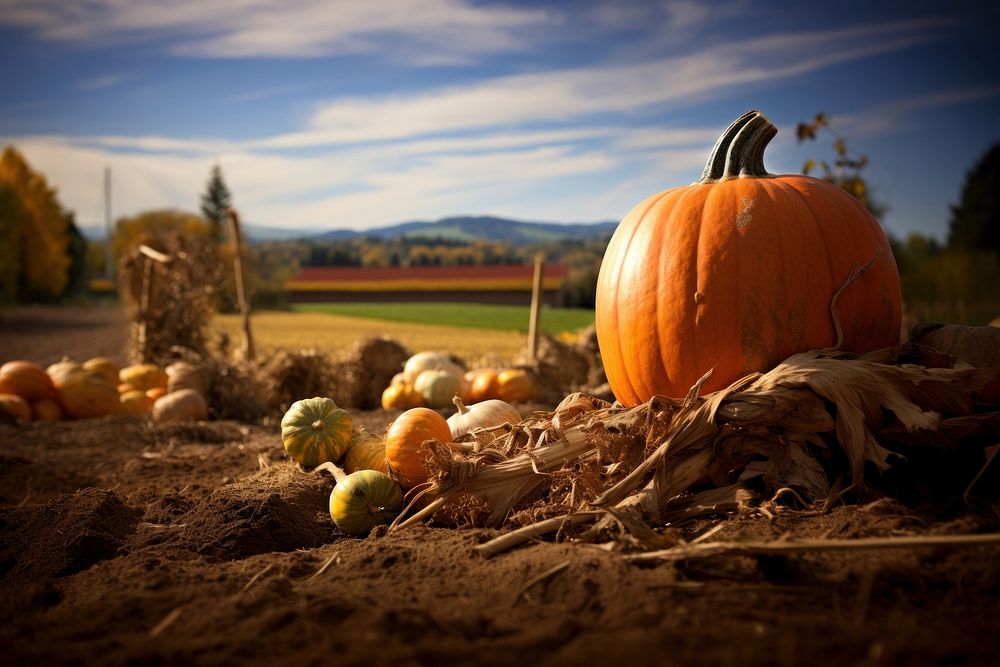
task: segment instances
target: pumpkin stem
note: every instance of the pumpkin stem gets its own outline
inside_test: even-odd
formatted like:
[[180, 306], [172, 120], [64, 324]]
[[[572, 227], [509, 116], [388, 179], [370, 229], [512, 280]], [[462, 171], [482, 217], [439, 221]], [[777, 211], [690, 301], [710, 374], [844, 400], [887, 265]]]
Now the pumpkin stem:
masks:
[[323, 430], [325, 426], [325, 422], [321, 419], [317, 419], [311, 424], [311, 428], [315, 430]]
[[457, 394], [453, 398], [453, 402], [457, 409], [457, 414], [462, 415], [466, 414], [471, 411], [464, 403], [461, 398]]
[[741, 116], [728, 127], [720, 137], [713, 148], [702, 176], [698, 183], [710, 183], [743, 176], [756, 177], [766, 177], [771, 176], [764, 167], [763, 160], [764, 152], [769, 142], [777, 133], [777, 129], [760, 111], [752, 110]]

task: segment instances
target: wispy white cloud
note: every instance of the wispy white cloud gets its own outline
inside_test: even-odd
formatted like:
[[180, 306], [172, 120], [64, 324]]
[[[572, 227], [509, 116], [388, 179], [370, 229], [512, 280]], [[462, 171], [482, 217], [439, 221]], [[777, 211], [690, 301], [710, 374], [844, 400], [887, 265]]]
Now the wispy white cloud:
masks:
[[[935, 38], [930, 23], [901, 22], [822, 32], [797, 33], [728, 44], [680, 56], [627, 65], [602, 66], [501, 77], [469, 85], [380, 98], [349, 98], [336, 100], [317, 109], [306, 130], [270, 138], [265, 145], [274, 148], [288, 148], [327, 143], [396, 139], [444, 132], [531, 123], [562, 122], [605, 114], [635, 113], [654, 107], [661, 109], [731, 93], [740, 86], [769, 84], [834, 65], [897, 51]], [[810, 51], [803, 55], [806, 44]]]
[[[115, 185], [115, 211], [118, 216], [159, 207], [195, 208], [211, 166], [218, 161], [235, 196], [235, 202], [249, 220], [281, 226], [349, 227], [362, 228], [418, 217], [438, 217], [460, 211], [495, 212], [534, 218], [551, 213], [553, 221], [590, 220], [616, 216], [613, 205], [601, 211], [576, 194], [555, 198], [533, 211], [522, 194], [589, 175], [615, 172], [625, 164], [637, 164], [648, 158], [619, 149], [608, 149], [608, 142], [627, 142], [628, 129], [599, 127], [568, 130], [500, 134], [476, 139], [436, 139], [340, 148], [306, 156], [256, 151], [238, 143], [218, 142], [207, 147], [215, 150], [193, 150], [198, 141], [184, 142], [149, 137], [138, 142], [145, 150], [136, 150], [126, 137], [94, 137], [84, 142], [68, 137], [25, 137], [17, 143], [28, 159], [58, 187], [61, 202], [77, 212], [82, 225], [99, 223], [99, 176], [107, 164], [112, 166]], [[674, 162], [663, 177], [689, 166]], [[597, 142], [594, 148], [581, 148], [577, 141]]]
[[76, 84], [77, 89], [84, 91], [103, 91], [117, 86], [132, 78], [128, 75], [123, 73], [110, 73], [87, 78], [80, 81]]
[[304, 83], [292, 83], [251, 89], [225, 97], [222, 101], [233, 104], [242, 104], [280, 97], [293, 93], [300, 92], [309, 86]]
[[946, 89], [889, 101], [871, 106], [861, 111], [836, 115], [834, 119], [841, 130], [855, 136], [870, 136], [901, 132], [921, 124], [919, 112], [939, 109], [1000, 96], [1000, 85], [980, 85]]
[[[160, 136], [10, 137], [59, 189], [63, 203], [76, 210], [83, 224], [99, 199], [99, 176], [107, 164], [114, 169], [116, 214], [129, 214], [156, 207], [195, 208], [212, 163], [219, 163], [246, 219], [270, 225], [363, 228], [408, 219], [474, 211], [567, 221], [616, 218], [651, 192], [696, 178], [720, 127], [691, 127], [661, 122], [675, 108], [739, 91], [754, 91], [840, 63], [858, 61], [934, 39], [936, 23], [907, 21], [822, 31], [787, 33], [713, 46], [681, 55], [643, 61], [511, 75], [409, 94], [334, 99], [319, 105], [301, 130], [240, 140]], [[487, 48], [514, 48], [512, 25], [545, 19], [521, 10], [474, 7], [452, 0], [429, 2], [475, 34], [480, 22]], [[185, 0], [170, 13], [151, 2], [129, 3], [112, 35], [217, 18], [219, 5]], [[80, 6], [39, 0], [36, 7], [8, 2], [20, 20], [53, 31], [43, 13], [81, 14], [82, 29], [50, 38], [79, 39], [104, 29], [88, 24], [90, 7], [108, 8], [110, 0], [99, 0]], [[354, 43], [360, 49], [371, 32], [396, 30], [390, 20], [358, 3], [346, 3], [346, 22], [337, 28], [339, 44]], [[262, 0], [247, 0], [236, 9], [252, 14], [277, 10]], [[319, 28], [302, 36], [306, 44], [324, 44], [330, 33]], [[250, 23], [227, 19], [231, 35], [247, 35]], [[678, 21], [701, 21], [697, 7], [686, 7]], [[532, 196], [540, 189], [566, 192], [547, 197], [541, 206]], [[236, 37], [222, 51], [237, 53], [239, 41]], [[511, 12], [500, 21], [483, 11]], [[586, 195], [568, 183], [587, 182]], [[295, 6], [315, 9], [321, 5], [305, 1]], [[285, 38], [275, 35], [273, 49]]]
[[527, 45], [518, 34], [524, 27], [548, 24], [551, 16], [543, 10], [495, 5], [479, 6], [465, 0], [394, 0], [385, 3], [366, 0], [157, 0], [91, 0], [82, 3], [59, 0], [4, 0], [0, 5], [0, 25], [10, 25], [33, 29], [42, 39], [89, 44], [111, 40], [134, 41], [154, 37], [164, 39], [175, 53], [208, 57], [232, 58], [249, 57], [306, 57], [350, 53], [377, 53], [413, 64], [464, 62], [475, 56], [524, 49]]

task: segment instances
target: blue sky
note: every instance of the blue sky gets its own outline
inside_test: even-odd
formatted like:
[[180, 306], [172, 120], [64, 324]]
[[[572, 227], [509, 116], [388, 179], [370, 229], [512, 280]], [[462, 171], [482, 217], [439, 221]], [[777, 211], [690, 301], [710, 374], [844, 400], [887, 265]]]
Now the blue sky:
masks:
[[946, 238], [949, 206], [957, 201], [964, 175], [991, 143], [1000, 140], [1000, 61], [996, 41], [1000, 10], [986, 3], [869, 2], [474, 2], [466, 0], [132, 0], [0, 0], [0, 142], [17, 146], [57, 189], [61, 201], [85, 227], [103, 224], [103, 167], [113, 169], [115, 216], [166, 207], [196, 211], [211, 165], [219, 163], [245, 221], [297, 229], [362, 228], [461, 214], [492, 214], [540, 221], [569, 222], [619, 219], [647, 195], [697, 180], [716, 135], [745, 110], [759, 108], [780, 127], [764, 162], [773, 173], [797, 172], [806, 158], [832, 158], [831, 138], [797, 146], [794, 125], [824, 110], [852, 150], [871, 158], [867, 176], [889, 210], [882, 223], [896, 237], [918, 232]]

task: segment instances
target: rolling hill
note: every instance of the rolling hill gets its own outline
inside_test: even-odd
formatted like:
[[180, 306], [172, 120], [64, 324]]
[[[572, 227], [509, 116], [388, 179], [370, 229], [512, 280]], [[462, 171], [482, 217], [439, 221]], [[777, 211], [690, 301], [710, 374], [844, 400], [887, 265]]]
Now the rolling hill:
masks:
[[347, 230], [335, 230], [316, 235], [312, 238], [332, 240], [368, 237], [388, 239], [400, 237], [411, 238], [446, 239], [461, 241], [480, 240], [518, 244], [526, 244], [554, 240], [580, 240], [599, 239], [610, 235], [616, 228], [617, 222], [581, 223], [566, 224], [531, 222], [488, 216], [462, 216], [445, 218], [433, 222], [417, 221], [363, 231]]

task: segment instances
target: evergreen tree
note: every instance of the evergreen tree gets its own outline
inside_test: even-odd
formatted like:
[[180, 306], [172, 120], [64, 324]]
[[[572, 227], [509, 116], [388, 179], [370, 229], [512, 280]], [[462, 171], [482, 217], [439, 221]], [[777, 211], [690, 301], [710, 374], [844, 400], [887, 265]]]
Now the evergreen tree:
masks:
[[68, 271], [68, 282], [65, 294], [78, 296], [86, 294], [89, 285], [90, 273], [88, 250], [88, 243], [75, 222], [75, 215], [71, 212], [66, 212], [69, 241], [67, 248], [71, 261]]
[[959, 204], [952, 207], [948, 243], [949, 248], [969, 251], [978, 250], [992, 251], [1000, 258], [1000, 143], [993, 145], [980, 159], [966, 177], [962, 190]]
[[203, 217], [212, 225], [214, 238], [217, 242], [223, 235], [223, 230], [226, 220], [227, 211], [231, 205], [231, 194], [223, 179], [221, 169], [217, 164], [212, 168], [205, 192], [201, 197], [201, 209]]

